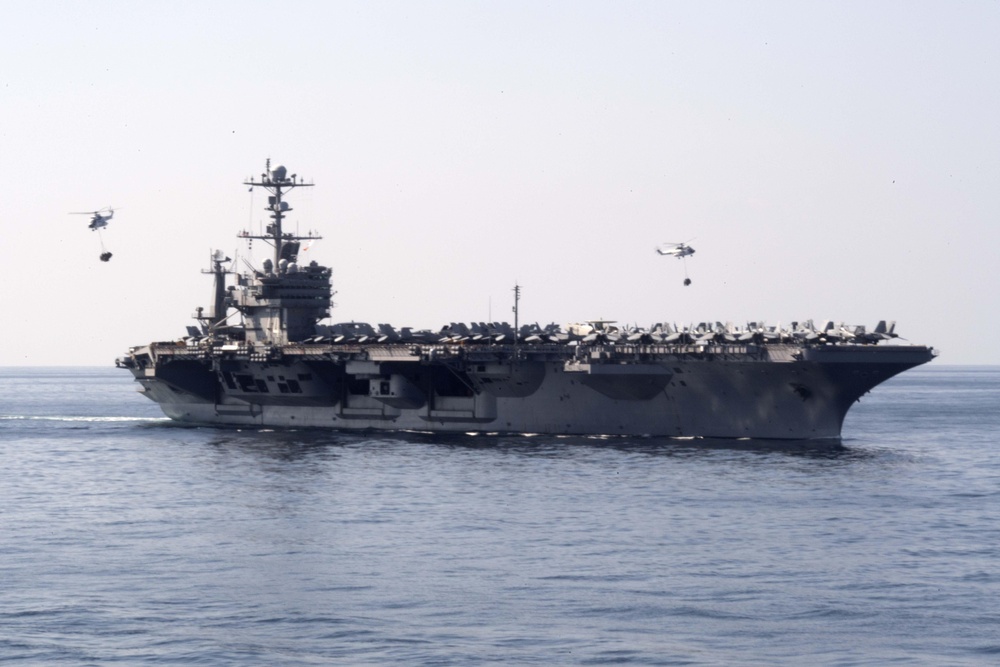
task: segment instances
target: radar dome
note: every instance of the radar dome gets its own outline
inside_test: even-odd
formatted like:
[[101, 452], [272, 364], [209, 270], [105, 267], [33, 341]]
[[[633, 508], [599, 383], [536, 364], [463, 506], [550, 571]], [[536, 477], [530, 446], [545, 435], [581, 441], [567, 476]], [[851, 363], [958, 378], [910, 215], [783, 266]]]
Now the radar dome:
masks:
[[272, 172], [272, 179], [276, 181], [284, 181], [286, 177], [287, 171], [284, 166], [277, 166]]

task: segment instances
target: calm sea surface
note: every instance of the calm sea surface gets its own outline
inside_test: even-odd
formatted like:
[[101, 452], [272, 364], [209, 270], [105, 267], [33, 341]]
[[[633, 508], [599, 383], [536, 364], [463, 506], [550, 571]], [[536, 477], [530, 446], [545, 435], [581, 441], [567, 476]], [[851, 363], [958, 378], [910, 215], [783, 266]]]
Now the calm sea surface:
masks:
[[851, 411], [840, 444], [640, 439], [343, 434], [301, 431], [229, 430], [176, 426], [136, 392], [129, 373], [112, 369], [0, 369], [0, 662], [12, 664], [397, 665], [885, 665], [1000, 665], [1000, 367], [930, 367], [904, 374], [877, 389]]

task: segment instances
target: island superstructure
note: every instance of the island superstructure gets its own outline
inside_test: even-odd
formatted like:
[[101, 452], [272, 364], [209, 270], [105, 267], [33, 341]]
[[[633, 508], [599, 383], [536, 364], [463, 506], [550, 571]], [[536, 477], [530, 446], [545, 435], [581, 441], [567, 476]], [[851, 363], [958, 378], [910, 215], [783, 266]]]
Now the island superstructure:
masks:
[[270, 222], [262, 233], [241, 232], [240, 239], [268, 243], [274, 251], [260, 266], [237, 272], [222, 252], [212, 255], [213, 301], [209, 313], [199, 307], [186, 337], [132, 347], [116, 364], [131, 371], [143, 394], [160, 405], [167, 417], [192, 424], [386, 430], [785, 439], [838, 438], [849, 407], [876, 385], [935, 356], [932, 347], [900, 344], [893, 325], [880, 322], [873, 328], [806, 321], [785, 328], [753, 322], [738, 326], [716, 322], [680, 327], [664, 322], [636, 329], [601, 320], [562, 326], [496, 322], [450, 323], [435, 331], [358, 323], [327, 324], [332, 305], [331, 270], [313, 261], [301, 263], [302, 244], [320, 238], [285, 232], [285, 217], [291, 210], [285, 197], [296, 188], [310, 186], [281, 166], [271, 169], [269, 160], [265, 172], [244, 184], [266, 192]]

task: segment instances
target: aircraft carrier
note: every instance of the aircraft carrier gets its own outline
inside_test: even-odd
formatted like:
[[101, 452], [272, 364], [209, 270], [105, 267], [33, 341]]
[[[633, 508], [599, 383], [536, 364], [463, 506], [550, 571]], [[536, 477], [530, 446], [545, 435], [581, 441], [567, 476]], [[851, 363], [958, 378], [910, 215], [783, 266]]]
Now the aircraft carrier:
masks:
[[560, 326], [519, 325], [516, 285], [514, 322], [449, 323], [436, 331], [357, 323], [327, 324], [332, 304], [331, 269], [302, 259], [303, 246], [321, 237], [292, 234], [283, 230], [290, 191], [312, 185], [268, 161], [265, 171], [244, 184], [266, 192], [270, 223], [257, 234], [245, 230], [238, 235], [246, 242], [262, 241], [274, 249], [258, 268], [247, 262], [241, 272], [221, 251], [212, 255], [213, 301], [211, 309], [198, 308], [184, 338], [132, 347], [116, 364], [131, 371], [142, 392], [174, 420], [193, 424], [368, 430], [791, 439], [839, 438], [847, 410], [872, 388], [899, 373], [933, 359], [934, 348], [900, 343], [892, 325], [881, 322], [873, 328], [807, 321], [784, 327], [753, 323], [740, 324], [704, 323], [683, 327], [661, 322], [646, 328], [627, 328], [603, 320]]

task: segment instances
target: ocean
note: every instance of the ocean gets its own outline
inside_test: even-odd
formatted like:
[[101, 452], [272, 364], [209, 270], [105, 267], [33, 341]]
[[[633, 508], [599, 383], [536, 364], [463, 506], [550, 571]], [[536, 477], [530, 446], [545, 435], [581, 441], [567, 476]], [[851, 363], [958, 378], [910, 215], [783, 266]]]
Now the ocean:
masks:
[[0, 662], [13, 665], [493, 665], [996, 665], [1000, 654], [1000, 367], [951, 367], [932, 364], [906, 373], [875, 389], [849, 413], [842, 441], [835, 443], [315, 432], [183, 427], [164, 419], [157, 406], [139, 395], [129, 373], [111, 368], [0, 368]]

